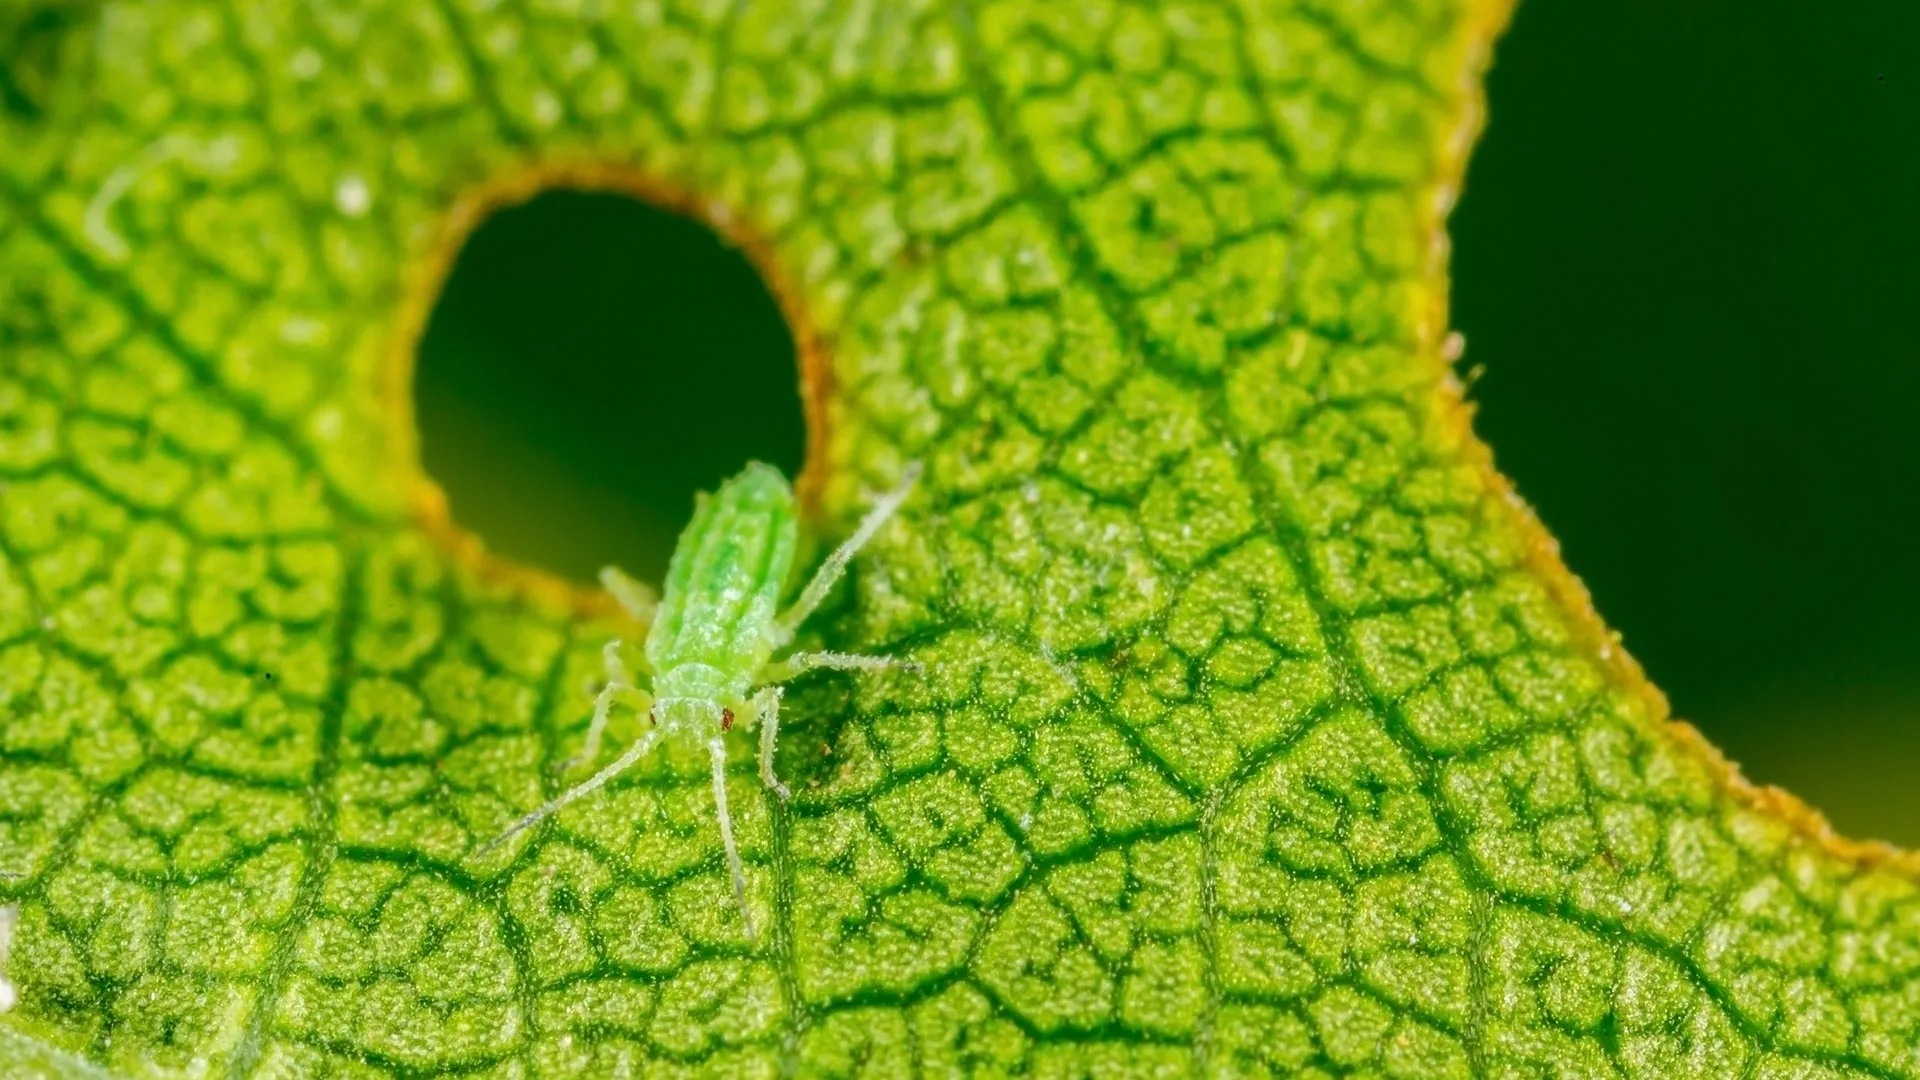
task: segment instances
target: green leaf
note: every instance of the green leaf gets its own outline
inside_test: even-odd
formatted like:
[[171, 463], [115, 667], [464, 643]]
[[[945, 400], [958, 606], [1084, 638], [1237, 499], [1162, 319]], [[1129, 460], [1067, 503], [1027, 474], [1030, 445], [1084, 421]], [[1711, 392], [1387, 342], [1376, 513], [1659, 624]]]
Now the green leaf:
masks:
[[[21, 997], [0, 1028], [9, 1076], [789, 1076], [1920, 1077], [1920, 877], [1910, 856], [1842, 842], [1787, 796], [1748, 788], [1645, 684], [1469, 431], [1445, 336], [1444, 218], [1478, 122], [1478, 77], [1506, 8], [1493, 0], [980, 3], [472, 0], [169, 2], [15, 6], [0, 14], [0, 860], [20, 920], [6, 968]], [[565, 183], [628, 190], [694, 210], [754, 252], [801, 333], [814, 443], [806, 490], [830, 533], [908, 459], [928, 462], [927, 482], [826, 619], [828, 643], [915, 656], [924, 680], [801, 681], [779, 759], [798, 797], [770, 802], [741, 752], [733, 797], [764, 939], [742, 937], [698, 760], [666, 756], [485, 860], [468, 853], [561, 784], [548, 768], [579, 745], [600, 645], [620, 627], [604, 600], [486, 559], [448, 523], [417, 463], [406, 388], [412, 339], [462, 232], [491, 204]]]

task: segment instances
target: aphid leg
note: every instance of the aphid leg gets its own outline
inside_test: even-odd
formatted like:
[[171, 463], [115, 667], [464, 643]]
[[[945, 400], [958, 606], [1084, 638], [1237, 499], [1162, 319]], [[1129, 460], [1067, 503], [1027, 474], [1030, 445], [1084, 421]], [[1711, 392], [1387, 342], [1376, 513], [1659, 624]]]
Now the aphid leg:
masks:
[[629, 768], [652, 749], [659, 733], [657, 728], [650, 728], [620, 757], [582, 783], [570, 789], [523, 817], [473, 853], [476, 857], [486, 855], [515, 835], [555, 813], [570, 803], [598, 789], [614, 777]]
[[658, 594], [648, 585], [628, 575], [617, 567], [609, 565], [602, 568], [598, 575], [600, 583], [632, 618], [645, 625], [652, 625], [659, 602]]
[[778, 686], [766, 686], [755, 694], [750, 703], [760, 726], [758, 759], [760, 776], [764, 786], [776, 793], [783, 802], [791, 798], [790, 789], [776, 777], [773, 766], [783, 689]]
[[906, 467], [900, 484], [877, 501], [851, 536], [825, 560], [790, 609], [780, 617], [777, 624], [777, 644], [784, 645], [825, 598], [844, 573], [850, 562], [906, 500], [922, 471], [921, 463], [915, 462]]
[[728, 805], [725, 784], [726, 753], [724, 739], [717, 735], [708, 741], [711, 761], [713, 792], [719, 827], [737, 901], [740, 908], [747, 938], [751, 941], [755, 935], [747, 900], [743, 867], [736, 845]]
[[809, 670], [820, 669], [872, 672], [895, 669], [917, 674], [924, 669], [919, 663], [891, 657], [824, 651], [796, 653], [770, 664], [763, 670], [761, 678], [766, 682], [785, 682]]
[[643, 713], [651, 707], [651, 697], [633, 685], [634, 676], [620, 656], [621, 641], [614, 639], [603, 647], [603, 666], [608, 681], [596, 697], [594, 714], [582, 747], [578, 753], [554, 766], [556, 771], [564, 772], [597, 759], [601, 739], [609, 719], [611, 708], [615, 700], [624, 700]]

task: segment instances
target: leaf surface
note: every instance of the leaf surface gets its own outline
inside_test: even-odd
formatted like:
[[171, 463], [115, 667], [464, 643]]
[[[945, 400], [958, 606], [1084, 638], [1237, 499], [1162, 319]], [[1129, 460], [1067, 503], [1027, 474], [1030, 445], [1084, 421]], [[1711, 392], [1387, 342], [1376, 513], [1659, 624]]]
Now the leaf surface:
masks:
[[[599, 4], [584, 0], [190, 3], [21, 6], [0, 22], [0, 869], [0, 894], [20, 907], [0, 1061], [35, 1077], [785, 1076], [1920, 1077], [1920, 899], [1908, 857], [1841, 842], [1789, 798], [1746, 788], [1639, 677], [1473, 437], [1446, 359], [1443, 220], [1478, 121], [1478, 78], [1506, 9], [1487, 0], [963, 3], [826, 0]], [[829, 645], [914, 656], [924, 679], [803, 679], [779, 758], [799, 795], [782, 807], [761, 792], [743, 741], [732, 792], [764, 940], [742, 937], [699, 760], [666, 754], [484, 860], [470, 850], [552, 793], [586, 726], [600, 645], [622, 627], [602, 599], [490, 561], [449, 525], [417, 463], [407, 391], [411, 344], [451, 250], [485, 208], [558, 183], [625, 189], [692, 210], [752, 250], [800, 333], [815, 445], [807, 483], [819, 532], [832, 534], [915, 459], [928, 478], [818, 629]]]

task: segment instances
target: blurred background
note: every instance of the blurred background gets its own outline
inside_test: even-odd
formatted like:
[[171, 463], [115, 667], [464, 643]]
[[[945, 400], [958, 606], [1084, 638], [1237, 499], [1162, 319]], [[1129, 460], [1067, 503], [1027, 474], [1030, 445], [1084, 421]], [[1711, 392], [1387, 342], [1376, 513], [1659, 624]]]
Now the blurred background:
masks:
[[[1479, 432], [1554, 533], [1603, 614], [1675, 705], [1758, 781], [1782, 784], [1828, 813], [1848, 834], [1920, 845], [1920, 157], [1920, 4], [1880, 0], [1811, 5], [1784, 0], [1526, 0], [1495, 56], [1488, 126], [1454, 218], [1454, 323], [1465, 335]], [[701, 227], [619, 196], [555, 193], [492, 217], [462, 252], [422, 344], [417, 390], [427, 468], [448, 490], [455, 516], [499, 552], [584, 580], [609, 560], [657, 581], [695, 492], [757, 457], [796, 472], [805, 443], [789, 335], [771, 296], [743, 258]]]

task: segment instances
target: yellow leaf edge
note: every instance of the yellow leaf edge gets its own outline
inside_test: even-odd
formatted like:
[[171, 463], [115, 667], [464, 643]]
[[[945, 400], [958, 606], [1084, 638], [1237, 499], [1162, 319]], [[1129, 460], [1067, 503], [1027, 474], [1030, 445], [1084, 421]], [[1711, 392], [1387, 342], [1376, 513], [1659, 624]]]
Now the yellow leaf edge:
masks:
[[1584, 582], [1564, 564], [1558, 542], [1511, 481], [1495, 467], [1492, 448], [1472, 431], [1473, 408], [1447, 354], [1450, 278], [1447, 264], [1451, 243], [1444, 223], [1464, 180], [1471, 151], [1486, 120], [1485, 76], [1495, 43], [1508, 26], [1518, 0], [1486, 0], [1474, 7], [1474, 31], [1458, 86], [1459, 110], [1443, 149], [1439, 183], [1423, 207], [1429, 257], [1424, 288], [1430, 307], [1420, 324], [1419, 360], [1437, 369], [1437, 417], [1459, 441], [1464, 459], [1498, 495], [1509, 522], [1523, 541], [1525, 565], [1548, 590], [1579, 641], [1610, 680], [1648, 705], [1654, 726], [1681, 749], [1703, 763], [1734, 804], [1775, 818], [1831, 856], [1861, 869], [1883, 869], [1920, 881], [1920, 854], [1880, 840], [1856, 840], [1839, 834], [1822, 812], [1782, 787], [1751, 782], [1736, 764], [1692, 724], [1673, 716], [1668, 700], [1601, 617]]
[[[798, 291], [784, 279], [770, 243], [752, 222], [752, 207], [723, 206], [629, 164], [593, 156], [558, 156], [521, 164], [470, 186], [452, 201], [423, 257], [408, 271], [379, 380], [380, 405], [407, 493], [405, 519], [442, 549], [457, 569], [523, 603], [588, 621], [631, 629], [631, 621], [604, 589], [576, 584], [542, 568], [493, 553], [454, 517], [444, 489], [422, 468], [412, 391], [418, 348], [435, 304], [466, 241], [491, 214], [555, 190], [619, 194], [692, 218], [742, 252], [770, 290], [794, 338], [806, 430], [805, 464], [795, 483], [804, 515], [819, 517], [834, 384], [826, 344], [814, 327]], [[1577, 640], [1610, 682], [1645, 703], [1656, 731], [1704, 766], [1733, 805], [1773, 818], [1832, 858], [1862, 870], [1890, 871], [1920, 883], [1920, 854], [1884, 841], [1851, 839], [1836, 831], [1823, 813], [1782, 787], [1755, 783], [1695, 726], [1673, 716], [1669, 702], [1597, 611], [1588, 588], [1561, 558], [1559, 543], [1495, 462], [1492, 448], [1471, 429], [1475, 409], [1454, 369], [1450, 327], [1450, 239], [1445, 223], [1462, 190], [1471, 153], [1487, 121], [1485, 81], [1496, 43], [1509, 26], [1518, 0], [1474, 0], [1467, 16], [1470, 28], [1457, 78], [1454, 117], [1443, 140], [1433, 183], [1422, 200], [1419, 227], [1426, 237], [1426, 259], [1416, 296], [1418, 339], [1414, 362], [1430, 367], [1433, 379], [1432, 418], [1460, 449], [1461, 460], [1487, 484], [1522, 544], [1524, 565], [1551, 595]]]

